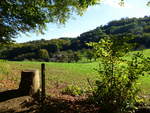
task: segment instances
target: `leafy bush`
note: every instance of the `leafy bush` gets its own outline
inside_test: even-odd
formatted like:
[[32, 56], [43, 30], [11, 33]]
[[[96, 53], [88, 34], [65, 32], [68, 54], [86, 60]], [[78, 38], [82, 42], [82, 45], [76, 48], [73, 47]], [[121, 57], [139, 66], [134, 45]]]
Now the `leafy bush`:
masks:
[[101, 78], [96, 81], [96, 87], [94, 91], [93, 92], [93, 101], [100, 105], [105, 113], [122, 113], [133, 112], [136, 108], [135, 104], [139, 101], [138, 95], [139, 90], [140, 91], [138, 86], [139, 82], [138, 81], [140, 77], [141, 76], [145, 74], [145, 72], [149, 71], [150, 69], [150, 60], [149, 58], [145, 58], [142, 54], [138, 53], [133, 54], [130, 59], [125, 59], [124, 56], [134, 47], [133, 43], [132, 45], [128, 43], [131, 38], [132, 37], [116, 39], [116, 37], [110, 37], [108, 36], [103, 39], [99, 40], [101, 41], [97, 43], [90, 43], [89, 45], [93, 47], [96, 51], [100, 59], [99, 69], [96, 70], [99, 72], [100, 77]]
[[49, 61], [49, 54], [47, 50], [45, 49], [40, 49], [38, 52], [38, 56], [41, 60], [48, 61]]
[[74, 52], [73, 55], [74, 61], [77, 62], [81, 59], [80, 53], [78, 52]]
[[83, 89], [77, 86], [73, 85], [68, 85], [67, 87], [62, 90], [62, 94], [65, 94], [73, 96], [79, 96], [84, 94], [85, 92], [86, 94], [86, 90]]
[[89, 50], [86, 51], [86, 56], [85, 57], [89, 60], [91, 61], [94, 55], [93, 51], [89, 49]]

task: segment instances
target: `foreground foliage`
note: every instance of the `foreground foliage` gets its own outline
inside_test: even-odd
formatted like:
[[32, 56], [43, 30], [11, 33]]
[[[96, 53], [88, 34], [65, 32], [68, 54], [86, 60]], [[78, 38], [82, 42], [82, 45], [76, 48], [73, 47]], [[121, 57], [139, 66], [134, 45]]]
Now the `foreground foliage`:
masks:
[[121, 37], [118, 42], [118, 40], [116, 40], [116, 37], [111, 36], [107, 36], [99, 42], [97, 43], [90, 43], [89, 45], [93, 47], [96, 51], [98, 56], [100, 56], [100, 60], [99, 69], [97, 70], [99, 73], [100, 77], [96, 82], [96, 87], [93, 93], [93, 98], [96, 103], [101, 106], [104, 112], [109, 113], [122, 113], [133, 112], [136, 108], [135, 104], [140, 101], [138, 94], [139, 90], [140, 90], [138, 86], [139, 82], [138, 83], [139, 78], [145, 74], [145, 72], [146, 72], [150, 71], [150, 58], [146, 58], [140, 53], [136, 53], [132, 55], [131, 59], [125, 59], [125, 57], [124, 57], [134, 46], [133, 44], [127, 43], [133, 38], [129, 37]]
[[100, 1], [98, 0], [62, 0], [64, 1], [58, 0], [1, 0], [0, 5], [0, 28], [2, 29], [0, 32], [0, 43], [5, 43], [11, 41], [11, 39], [17, 36], [20, 32], [25, 33], [30, 31], [34, 32], [37, 31], [43, 33], [43, 29], [45, 29], [47, 23], [65, 23], [70, 16], [74, 13], [79, 14], [77, 15], [82, 15], [83, 12], [90, 6], [97, 4]]

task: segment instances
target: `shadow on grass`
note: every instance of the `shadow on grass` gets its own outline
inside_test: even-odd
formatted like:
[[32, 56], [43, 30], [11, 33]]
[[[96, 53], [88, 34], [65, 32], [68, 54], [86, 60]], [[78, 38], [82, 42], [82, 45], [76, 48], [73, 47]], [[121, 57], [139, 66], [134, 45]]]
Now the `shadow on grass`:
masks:
[[[44, 103], [42, 106], [42, 104], [38, 102], [33, 99], [32, 101], [26, 101], [21, 103], [20, 106], [22, 109], [23, 110], [17, 111], [15, 107], [15, 109], [6, 109], [0, 110], [0, 113], [105, 113], [100, 111], [102, 110], [100, 106], [95, 105], [91, 103], [85, 99], [86, 100], [74, 100], [74, 101], [58, 98], [50, 97], [50, 96], [46, 98]], [[0, 93], [0, 100], [1, 102], [9, 99], [15, 98], [19, 96], [21, 96], [18, 90], [9, 90], [11, 91], [7, 91]], [[139, 109], [136, 113], [150, 113], [150, 109], [149, 109], [141, 108], [143, 109]], [[25, 108], [27, 108], [28, 109], [23, 109]], [[2, 97], [1, 95], [2, 93]], [[2, 98], [3, 96], [3, 100]]]
[[0, 102], [1, 102], [11, 99], [16, 98], [22, 96], [19, 90], [17, 89], [13, 90], [10, 90], [2, 92], [0, 92]]
[[[64, 99], [49, 97], [48, 96], [45, 100], [44, 104], [42, 105], [38, 102], [34, 100], [33, 100], [29, 102], [23, 102], [21, 105], [22, 110], [19, 111], [18, 112], [16, 108], [12, 109], [6, 109], [0, 110], [0, 113], [100, 113], [99, 110], [100, 108], [99, 107], [89, 103], [85, 100], [81, 100], [73, 101]], [[28, 109], [23, 109], [26, 108]]]
[[28, 112], [24, 111], [25, 112], [19, 112], [22, 113], [29, 113], [31, 112], [32, 113], [33, 111], [37, 113], [100, 113], [99, 110], [100, 108], [99, 107], [89, 103], [89, 102], [86, 101], [88, 100], [78, 100], [74, 101], [68, 100], [57, 98], [47, 97], [43, 105], [41, 105], [35, 101], [30, 102], [32, 103], [27, 103], [23, 105], [26, 107], [30, 107], [30, 110], [32, 111]]

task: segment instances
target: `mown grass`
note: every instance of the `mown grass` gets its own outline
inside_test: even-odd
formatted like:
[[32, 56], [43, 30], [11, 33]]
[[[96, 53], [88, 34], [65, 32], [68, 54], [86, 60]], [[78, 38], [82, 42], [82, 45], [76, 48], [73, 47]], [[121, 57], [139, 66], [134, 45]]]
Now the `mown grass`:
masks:
[[[88, 78], [92, 81], [96, 79], [98, 75], [97, 71], [94, 69], [98, 68], [99, 63], [98, 62], [94, 62], [82, 63], [83, 62], [77, 63], [59, 63], [49, 62], [45, 62], [46, 66], [46, 80], [47, 88], [52, 87], [55, 83], [60, 84], [58, 83], [63, 83], [77, 85], [83, 87], [88, 87], [89, 85], [87, 81], [87, 77]], [[41, 67], [40, 67], [42, 62], [34, 62], [26, 61], [22, 62], [6, 61], [1, 60], [0, 63], [0, 80], [10, 80], [15, 81], [16, 84], [19, 84], [20, 80], [20, 75], [22, 70], [31, 69], [39, 69], [39, 71]], [[141, 77], [140, 82], [141, 80], [141, 87], [144, 94], [150, 94], [150, 76], [148, 75], [144, 77]], [[149, 56], [150, 54], [150, 49], [146, 49], [148, 50], [144, 50], [143, 52], [145, 56]]]

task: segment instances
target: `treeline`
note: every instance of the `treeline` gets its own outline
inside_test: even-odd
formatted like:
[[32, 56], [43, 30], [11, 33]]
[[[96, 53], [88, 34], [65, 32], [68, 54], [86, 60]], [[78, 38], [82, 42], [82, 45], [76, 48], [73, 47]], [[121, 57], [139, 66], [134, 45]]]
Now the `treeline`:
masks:
[[77, 38], [81, 43], [83, 45], [88, 42], [99, 41], [100, 38], [102, 38], [107, 35], [115, 36], [117, 41], [118, 40], [119, 41], [117, 38], [128, 37], [134, 37], [135, 40], [131, 41], [134, 43], [134, 42], [138, 43], [138, 47], [136, 48], [150, 48], [150, 17], [148, 16], [143, 17], [145, 18], [122, 18], [121, 20], [117, 20], [109, 22], [107, 25], [97, 27], [96, 29], [86, 32], [82, 34]]
[[29, 60], [35, 61], [33, 60], [41, 61], [45, 61], [62, 62], [77, 62], [82, 59], [85, 58], [89, 61], [91, 61], [94, 55], [94, 53], [89, 49], [83, 49], [85, 48], [80, 49], [80, 50], [76, 48], [77, 42], [75, 45], [74, 40], [77, 40], [75, 39], [66, 39], [62, 38], [64, 39], [59, 39], [45, 40], [41, 40], [29, 42], [26, 43], [12, 44], [8, 46], [5, 46], [2, 50], [1, 48], [0, 54], [0, 58], [3, 59], [18, 61]]
[[85, 57], [90, 60], [95, 59], [96, 61], [97, 56], [95, 56], [93, 51], [92, 51], [90, 47], [88, 47], [86, 43], [91, 42], [97, 42], [102, 38], [108, 35], [117, 37], [116, 38], [116, 40], [121, 41], [121, 38], [126, 37], [134, 37], [134, 40], [133, 40], [128, 43], [138, 43], [138, 44], [135, 49], [144, 48], [150, 48], [150, 17], [146, 16], [143, 18], [122, 18], [121, 20], [117, 20], [109, 22], [107, 25], [97, 27], [96, 29], [83, 33], [78, 37], [76, 38], [61, 38], [57, 39], [47, 40], [42, 39], [42, 40], [28, 42], [24, 43], [20, 43], [14, 44], [1, 48], [0, 53], [0, 58], [2, 59], [15, 60], [23, 61], [21, 60], [32, 60], [47, 61], [68, 62], [77, 62], [82, 59], [80, 58], [85, 58]]

